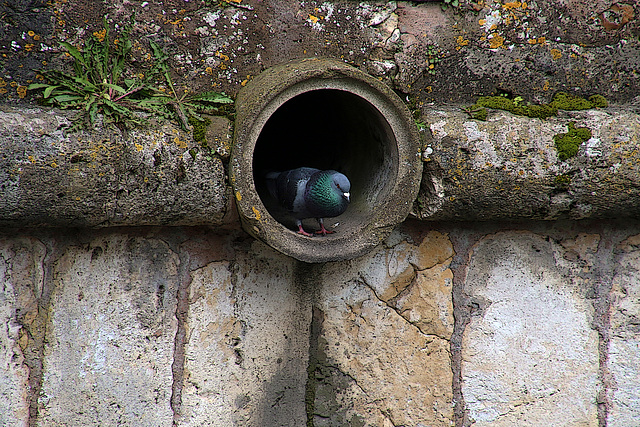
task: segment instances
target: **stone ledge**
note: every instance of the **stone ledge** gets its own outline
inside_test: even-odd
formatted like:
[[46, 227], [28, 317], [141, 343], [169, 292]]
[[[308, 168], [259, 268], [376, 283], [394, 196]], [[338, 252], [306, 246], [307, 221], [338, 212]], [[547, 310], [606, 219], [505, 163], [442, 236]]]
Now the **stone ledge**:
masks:
[[216, 225], [222, 223], [229, 203], [223, 163], [218, 157], [205, 155], [186, 133], [168, 123], [120, 133], [113, 127], [67, 134], [62, 130], [73, 113], [39, 108], [19, 109], [0, 106], [0, 186], [3, 196], [0, 200], [0, 226], [67, 226], [76, 227], [166, 225]]
[[[640, 116], [630, 108], [611, 108], [577, 111], [560, 111], [559, 115], [545, 120], [527, 118], [500, 111], [491, 111], [486, 122], [470, 119], [458, 106], [424, 108], [423, 116], [429, 128], [423, 178], [419, 196], [414, 205], [413, 215], [421, 219], [436, 220], [515, 220], [530, 219], [541, 220], [594, 218], [592, 219], [640, 217]], [[554, 142], [554, 135], [567, 132], [567, 124], [574, 121], [576, 127], [588, 127], [593, 137], [580, 145], [577, 155], [564, 161], [560, 161]]]
[[[425, 135], [427, 150], [421, 189], [412, 214], [422, 220], [499, 220], [609, 218], [640, 217], [640, 115], [631, 109], [619, 108], [565, 112], [544, 121], [492, 110], [486, 122], [471, 120], [456, 106], [424, 107], [423, 116], [429, 128]], [[224, 164], [219, 157], [205, 155], [185, 132], [168, 123], [148, 128], [122, 132], [106, 129], [66, 134], [60, 129], [67, 124], [71, 113], [38, 108], [20, 109], [2, 106], [0, 110], [0, 186], [3, 196], [0, 200], [0, 227], [61, 226], [84, 227], [164, 225], [220, 225], [235, 218], [228, 191]], [[565, 161], [559, 160], [552, 136], [566, 132], [570, 121], [592, 130], [593, 138], [582, 144], [576, 156]]]

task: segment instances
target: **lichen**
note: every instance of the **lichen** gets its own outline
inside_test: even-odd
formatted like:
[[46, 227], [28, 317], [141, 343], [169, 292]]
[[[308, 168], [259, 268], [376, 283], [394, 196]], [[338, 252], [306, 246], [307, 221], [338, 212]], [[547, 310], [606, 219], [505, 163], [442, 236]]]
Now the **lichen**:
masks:
[[571, 182], [571, 176], [566, 174], [560, 174], [562, 175], [557, 175], [554, 179], [554, 185], [557, 189], [562, 190], [566, 190], [569, 186]]
[[[551, 102], [547, 104], [537, 104], [523, 103], [521, 97], [512, 98], [505, 96], [487, 96], [479, 97], [475, 105], [468, 108], [468, 111], [481, 112], [483, 108], [490, 108], [508, 111], [514, 114], [528, 117], [545, 119], [549, 117], [557, 115], [558, 110], [581, 110], [607, 107], [608, 103], [604, 97], [600, 95], [592, 95], [587, 99], [562, 92], [558, 92], [554, 96]], [[481, 120], [486, 120], [486, 114], [476, 114], [471, 117]]]
[[558, 152], [558, 157], [563, 161], [575, 156], [577, 153], [580, 145], [591, 138], [592, 134], [591, 130], [585, 127], [576, 128], [574, 122], [568, 122], [568, 133], [560, 133], [554, 136], [555, 145]]

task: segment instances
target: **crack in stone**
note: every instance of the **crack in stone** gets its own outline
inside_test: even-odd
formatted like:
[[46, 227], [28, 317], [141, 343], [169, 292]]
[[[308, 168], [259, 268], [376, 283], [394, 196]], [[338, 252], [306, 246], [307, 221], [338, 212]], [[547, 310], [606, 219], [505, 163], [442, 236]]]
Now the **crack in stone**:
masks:
[[454, 251], [454, 256], [450, 267], [453, 273], [452, 286], [452, 298], [454, 325], [450, 343], [451, 365], [453, 376], [452, 381], [454, 408], [454, 419], [455, 427], [466, 427], [472, 425], [462, 390], [462, 340], [466, 327], [470, 323], [473, 312], [478, 310], [473, 307], [474, 302], [464, 291], [464, 284], [471, 254], [470, 249], [475, 243], [475, 239], [463, 238], [459, 240], [452, 236], [451, 241]]
[[[599, 360], [598, 375], [600, 386], [596, 398], [598, 417], [598, 426], [606, 427], [612, 403], [610, 398], [609, 391], [614, 382], [609, 367], [610, 325], [611, 301], [610, 296], [613, 284], [609, 279], [615, 275], [610, 266], [613, 253], [611, 249], [614, 245], [613, 239], [606, 232], [599, 232], [600, 238], [595, 255], [596, 263], [594, 267], [594, 281], [593, 290], [595, 297], [592, 301], [594, 312], [593, 328], [597, 331], [599, 340], [598, 345]], [[618, 238], [616, 243], [622, 239]]]
[[174, 351], [172, 367], [172, 374], [173, 378], [170, 404], [173, 414], [173, 426], [177, 425], [181, 412], [182, 396], [184, 377], [185, 349], [188, 341], [187, 332], [190, 287], [192, 279], [189, 269], [190, 260], [188, 252], [178, 250], [177, 253], [180, 261], [178, 290], [176, 295], [177, 299], [175, 316], [177, 321], [177, 327], [174, 342]]
[[391, 303], [393, 301], [400, 297], [404, 292], [411, 288], [415, 285], [415, 277], [412, 281], [411, 284], [404, 289], [399, 293], [388, 301], [383, 300], [378, 294], [373, 287], [369, 284], [361, 273], [359, 275], [360, 282], [370, 289], [375, 298], [389, 308], [393, 310], [399, 316], [409, 324], [416, 328], [420, 334], [426, 337], [429, 337], [441, 339], [450, 342], [448, 338], [438, 335], [439, 334], [428, 333], [422, 330], [419, 325], [411, 321], [404, 316], [402, 311]]
[[[52, 279], [51, 266], [55, 248], [49, 246], [39, 239], [34, 239], [44, 247], [45, 252], [39, 265], [42, 271], [42, 281], [38, 290], [38, 284], [33, 283], [33, 292], [37, 302], [37, 311], [36, 318], [28, 325], [23, 323], [22, 319], [16, 319], [29, 337], [27, 347], [23, 349], [24, 363], [28, 368], [28, 383], [29, 387], [28, 394], [29, 405], [28, 426], [32, 427], [38, 425], [39, 409], [39, 399], [41, 395], [44, 378], [44, 363], [45, 345], [47, 341], [47, 332], [50, 328], [52, 317], [49, 312], [51, 295], [54, 285]], [[35, 329], [30, 326], [35, 325]]]
[[391, 414], [386, 411], [379, 408], [378, 405], [385, 401], [382, 399], [371, 399], [370, 393], [361, 385], [355, 377], [341, 369], [339, 366], [332, 364], [327, 364], [322, 367], [328, 368], [327, 369], [336, 371], [339, 374], [345, 377], [355, 385], [361, 392], [365, 397], [366, 403], [374, 406], [380, 413], [383, 416], [389, 420], [393, 426], [397, 426], [391, 415]]

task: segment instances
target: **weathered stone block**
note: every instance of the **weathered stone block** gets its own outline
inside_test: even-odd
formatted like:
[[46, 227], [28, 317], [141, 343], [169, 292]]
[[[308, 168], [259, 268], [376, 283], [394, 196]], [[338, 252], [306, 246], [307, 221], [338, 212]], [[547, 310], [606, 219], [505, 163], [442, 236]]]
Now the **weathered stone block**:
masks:
[[0, 329], [0, 395], [0, 425], [27, 427], [29, 416], [29, 408], [31, 401], [29, 394], [29, 370], [25, 362], [24, 352], [26, 345], [24, 337], [28, 340], [18, 321], [20, 310], [29, 314], [28, 306], [38, 305], [29, 289], [34, 289], [34, 282], [25, 279], [32, 278], [38, 280], [39, 265], [38, 253], [42, 253], [40, 245], [29, 239], [15, 239], [18, 241], [0, 240], [0, 299], [0, 324], [5, 326]]
[[619, 245], [619, 257], [611, 291], [611, 301], [612, 305], [610, 310], [611, 322], [608, 362], [608, 367], [613, 378], [609, 391], [610, 407], [607, 420], [608, 426], [617, 427], [636, 425], [640, 424], [640, 249], [640, 234], [628, 238]]
[[125, 234], [112, 234], [107, 237], [93, 239], [88, 247], [71, 246], [60, 257], [53, 268], [52, 276], [54, 280], [50, 306], [50, 320], [45, 347], [42, 392], [39, 398], [38, 422], [43, 425], [109, 425], [172, 426], [173, 414], [170, 404], [173, 378], [172, 371], [173, 354], [177, 323], [175, 316], [176, 309], [179, 259], [162, 240], [131, 237]]
[[[637, 147], [640, 140], [640, 116], [631, 110], [611, 108], [594, 110], [568, 111], [545, 120], [527, 118], [497, 110], [491, 113], [487, 121], [472, 120], [457, 107], [423, 108], [423, 115], [430, 128], [433, 139], [425, 150], [425, 165], [421, 189], [414, 207], [415, 215], [421, 219], [446, 220], [575, 219], [637, 217], [640, 213], [640, 152]], [[564, 161], [560, 160], [554, 142], [554, 135], [567, 132], [569, 122], [575, 122], [575, 127], [588, 127], [593, 137], [580, 145], [577, 156]]]
[[514, 232], [505, 232], [485, 237], [473, 247], [464, 284], [464, 291], [479, 304], [479, 310], [465, 329], [462, 344], [462, 390], [470, 418], [478, 426], [549, 425], [598, 425], [596, 397], [598, 393], [598, 333], [590, 327], [594, 309], [586, 300], [586, 291], [567, 278], [578, 275], [579, 265], [563, 260], [564, 249], [537, 235]]
[[69, 124], [69, 113], [50, 109], [16, 109], [3, 106], [0, 110], [0, 183], [4, 196], [0, 200], [0, 226], [56, 226], [177, 225], [220, 225], [227, 210], [225, 174], [220, 157], [208, 154], [192, 140], [191, 136], [167, 122], [154, 128], [150, 127], [121, 132], [113, 127], [98, 128], [90, 131], [66, 133], [63, 128]]
[[308, 358], [310, 311], [309, 300], [293, 279], [293, 260], [270, 250], [263, 243], [255, 242], [247, 255], [240, 255], [236, 262], [213, 262], [193, 272], [190, 290], [187, 334], [181, 414], [178, 425], [191, 426], [273, 425], [297, 427], [306, 424], [304, 395], [307, 377], [306, 370]]
[[[415, 270], [410, 262], [429, 252], [447, 252], [440, 245], [447, 237], [438, 233], [429, 234], [435, 239], [425, 238], [420, 245], [396, 241], [403, 237], [395, 232], [388, 240], [389, 246], [352, 262], [326, 265], [317, 304], [323, 314], [318, 344], [318, 366], [314, 372], [317, 378], [315, 421], [335, 426], [340, 420], [349, 421], [358, 425], [414, 425], [447, 426], [453, 423], [452, 373], [449, 340], [453, 327], [450, 272], [446, 258], [429, 270]], [[387, 300], [381, 299], [391, 288], [399, 292]], [[407, 269], [412, 272], [413, 280], [406, 281]], [[403, 284], [399, 286], [392, 284], [399, 279]]]

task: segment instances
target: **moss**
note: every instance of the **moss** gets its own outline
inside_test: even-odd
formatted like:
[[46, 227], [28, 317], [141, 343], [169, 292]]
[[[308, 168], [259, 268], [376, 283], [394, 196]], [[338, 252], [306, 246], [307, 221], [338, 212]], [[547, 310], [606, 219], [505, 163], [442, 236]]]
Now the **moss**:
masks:
[[591, 138], [592, 134], [590, 130], [586, 127], [576, 128], [574, 122], [568, 122], [568, 133], [561, 133], [554, 136], [554, 141], [560, 160], [564, 161], [576, 155], [581, 144]]
[[211, 124], [211, 120], [209, 118], [205, 118], [202, 120], [192, 116], [190, 116], [188, 120], [189, 124], [193, 127], [193, 136], [194, 140], [200, 143], [204, 146], [206, 146], [206, 133], [207, 127]]
[[557, 107], [551, 104], [533, 105], [523, 105], [515, 100], [502, 96], [486, 96], [484, 97], [480, 97], [476, 103], [472, 108], [475, 109], [483, 107], [508, 111], [514, 114], [535, 118], [547, 118], [557, 114]]
[[461, 109], [468, 114], [470, 118], [484, 121], [487, 119], [488, 113], [486, 108], [482, 107], [478, 107], [474, 105], [470, 107], [464, 108]]
[[[528, 117], [545, 119], [549, 117], [557, 115], [558, 110], [582, 110], [594, 108], [602, 108], [608, 106], [606, 99], [600, 95], [593, 95], [587, 99], [571, 95], [564, 92], [558, 92], [549, 104], [536, 104], [522, 103], [522, 97], [511, 98], [504, 96], [487, 96], [479, 97], [475, 105], [471, 106], [467, 111], [479, 112], [483, 108], [488, 108], [508, 111], [514, 114]], [[480, 120], [486, 120], [486, 112], [483, 114], [475, 114], [471, 117]]]
[[485, 121], [487, 119], [488, 113], [487, 109], [485, 108], [481, 108], [476, 111], [472, 113], [472, 118], [479, 120]]
[[594, 108], [604, 108], [608, 106], [608, 103], [604, 96], [596, 94], [589, 97], [589, 102], [590, 100]]
[[558, 92], [554, 97], [551, 103], [561, 110], [582, 110], [605, 107], [608, 105], [606, 99], [600, 95], [593, 95], [587, 99], [571, 95], [564, 92]]

